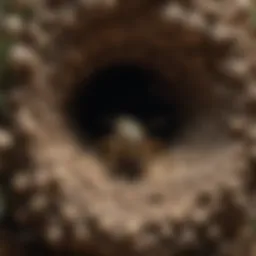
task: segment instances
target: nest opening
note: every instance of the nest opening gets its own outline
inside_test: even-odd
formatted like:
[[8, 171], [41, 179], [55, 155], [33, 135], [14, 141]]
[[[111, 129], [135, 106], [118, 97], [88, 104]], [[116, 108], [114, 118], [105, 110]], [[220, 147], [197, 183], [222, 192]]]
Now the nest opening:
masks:
[[83, 81], [76, 88], [70, 96], [67, 104], [65, 104], [66, 111], [65, 111], [68, 122], [72, 129], [78, 137], [79, 141], [94, 142], [111, 133], [112, 125], [113, 120], [121, 116], [133, 116], [139, 121], [153, 138], [170, 141], [176, 137], [183, 128], [187, 118], [184, 112], [184, 107], [187, 99], [179, 97], [176, 93], [174, 86], [173, 87], [171, 100], [163, 97], [163, 90], [173, 85], [161, 74], [155, 70], [131, 63], [117, 63], [119, 64], [110, 65], [97, 70], [88, 78]]

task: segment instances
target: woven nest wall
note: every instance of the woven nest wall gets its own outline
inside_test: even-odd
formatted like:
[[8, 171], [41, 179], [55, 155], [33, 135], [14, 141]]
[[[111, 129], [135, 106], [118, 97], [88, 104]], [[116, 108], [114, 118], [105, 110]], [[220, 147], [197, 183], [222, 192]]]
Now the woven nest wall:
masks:
[[[4, 24], [5, 32], [16, 40], [9, 53], [9, 64], [16, 82], [7, 93], [9, 116], [7, 128], [3, 126], [1, 134], [1, 178], [6, 204], [4, 224], [2, 228], [7, 243], [16, 241], [21, 247], [18, 252], [10, 252], [10, 248], [2, 248], [5, 255], [33, 254], [33, 248], [44, 247], [43, 255], [67, 252], [85, 255], [210, 255], [253, 255], [253, 242], [254, 236], [251, 223], [254, 214], [255, 166], [255, 139], [254, 106], [256, 101], [255, 82], [255, 52], [253, 48], [254, 32], [250, 24], [250, 1], [229, 0], [223, 1], [200, 0], [196, 1], [135, 1], [131, 0], [73, 1], [18, 1], [14, 3], [17, 8], [29, 8], [33, 14], [28, 22], [7, 15]], [[111, 174], [107, 163], [115, 161], [115, 155], [110, 159], [97, 153], [101, 143], [109, 134], [104, 122], [109, 117], [128, 114], [136, 116], [151, 133], [146, 143], [158, 141], [162, 143], [161, 150], [147, 152], [143, 146], [134, 149], [137, 158], [143, 161], [142, 175], [136, 175], [131, 180], [128, 173], [123, 173], [123, 179], [118, 179]], [[155, 122], [160, 117], [168, 123], [167, 130], [151, 129], [150, 124]]]

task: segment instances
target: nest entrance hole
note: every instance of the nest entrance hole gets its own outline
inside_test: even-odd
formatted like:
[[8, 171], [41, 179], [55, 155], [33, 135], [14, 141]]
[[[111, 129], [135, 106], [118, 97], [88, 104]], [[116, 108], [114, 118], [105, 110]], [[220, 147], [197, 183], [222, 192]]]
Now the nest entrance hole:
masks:
[[163, 89], [169, 86], [174, 87], [165, 77], [155, 70], [131, 63], [121, 63], [99, 69], [92, 73], [90, 77], [80, 83], [73, 91], [66, 106], [66, 110], [68, 122], [72, 127], [80, 141], [93, 142], [111, 133], [111, 120], [121, 116], [134, 116], [146, 129], [150, 136], [167, 141], [171, 141], [183, 128], [186, 118], [183, 114], [183, 109], [182, 105], [187, 103], [185, 98], [181, 103], [181, 97], [175, 97], [175, 89], [171, 90], [173, 94], [170, 101], [163, 97]]

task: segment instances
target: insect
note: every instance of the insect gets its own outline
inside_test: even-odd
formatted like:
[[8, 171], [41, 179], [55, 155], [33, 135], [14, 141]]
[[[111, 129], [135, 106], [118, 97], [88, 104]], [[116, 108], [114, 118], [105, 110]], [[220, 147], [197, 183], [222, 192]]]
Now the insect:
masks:
[[163, 144], [160, 140], [152, 139], [147, 133], [147, 131], [140, 121], [133, 117], [129, 116], [121, 116], [113, 120], [110, 134], [101, 140], [99, 147], [99, 152], [103, 159], [104, 159], [112, 174], [117, 177], [131, 180], [135, 180], [139, 178], [143, 175], [149, 160], [153, 158], [156, 153], [163, 148]]

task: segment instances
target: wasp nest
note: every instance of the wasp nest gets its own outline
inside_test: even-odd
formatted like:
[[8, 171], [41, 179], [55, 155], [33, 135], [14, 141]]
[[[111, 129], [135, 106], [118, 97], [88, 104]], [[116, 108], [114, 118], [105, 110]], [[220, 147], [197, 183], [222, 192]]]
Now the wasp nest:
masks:
[[33, 15], [27, 23], [14, 16], [5, 17], [5, 31], [17, 40], [10, 51], [9, 62], [17, 81], [7, 96], [10, 107], [10, 129], [1, 131], [1, 172], [7, 204], [6, 209], [9, 226], [17, 235], [23, 230], [29, 238], [25, 241], [40, 241], [56, 252], [60, 250], [99, 255], [250, 255], [250, 243], [252, 236], [249, 223], [253, 212], [253, 197], [256, 184], [254, 142], [256, 138], [254, 116], [256, 99], [255, 80], [255, 52], [253, 48], [253, 30], [250, 26], [250, 1], [232, 0], [219, 1], [207, 0], [184, 1], [160, 0], [96, 0], [57, 1], [43, 0], [39, 1], [15, 1], [18, 8], [26, 6], [32, 9]]

